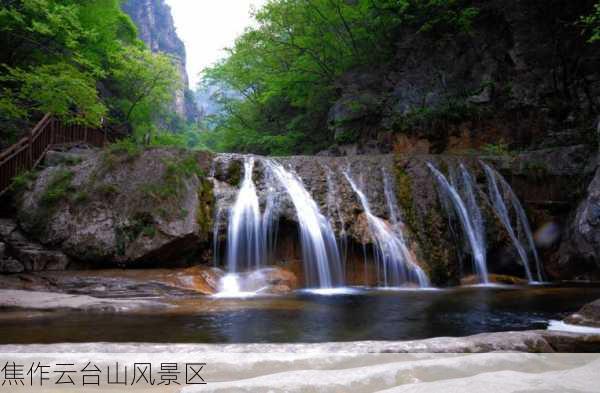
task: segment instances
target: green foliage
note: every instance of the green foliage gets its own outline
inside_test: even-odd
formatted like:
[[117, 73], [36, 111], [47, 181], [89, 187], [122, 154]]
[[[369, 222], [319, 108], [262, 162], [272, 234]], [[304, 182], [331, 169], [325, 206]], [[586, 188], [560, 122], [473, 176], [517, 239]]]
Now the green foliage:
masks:
[[141, 153], [143, 149], [141, 145], [137, 143], [133, 137], [127, 137], [119, 140], [109, 145], [107, 149], [107, 153], [117, 155], [125, 155], [129, 157], [134, 158], [138, 157]]
[[340, 144], [350, 144], [354, 143], [358, 141], [360, 135], [360, 131], [356, 129], [349, 128], [339, 132], [335, 134], [335, 141]]
[[488, 155], [503, 156], [507, 156], [511, 155], [511, 152], [509, 148], [508, 144], [502, 140], [497, 143], [493, 144], [487, 144], [481, 149], [484, 154]]
[[212, 181], [202, 178], [200, 181], [200, 186], [198, 190], [199, 205], [198, 207], [196, 219], [202, 233], [207, 237], [213, 227], [213, 204], [214, 202], [213, 185]]
[[102, 199], [111, 199], [111, 198], [119, 193], [119, 190], [116, 185], [112, 184], [103, 184], [99, 185], [95, 188], [94, 193], [100, 197]]
[[600, 41], [600, 2], [595, 4], [593, 12], [590, 15], [584, 16], [580, 19], [582, 23], [586, 29], [589, 37], [588, 40], [589, 43], [593, 43], [599, 41]]
[[162, 179], [154, 183], [144, 186], [144, 192], [150, 197], [158, 201], [165, 201], [178, 196], [185, 185], [186, 180], [195, 175], [202, 177], [205, 175], [199, 166], [195, 154], [187, 152], [183, 156], [174, 159], [164, 160], [165, 170], [165, 174]]
[[39, 173], [32, 171], [27, 171], [15, 176], [12, 181], [10, 188], [13, 193], [18, 194], [30, 189], [33, 183], [36, 179]]
[[179, 81], [177, 72], [170, 58], [166, 56], [153, 54], [145, 48], [136, 47], [132, 46], [113, 54], [110, 59], [111, 63], [110, 77], [114, 80], [113, 89], [117, 96], [112, 102], [112, 108], [122, 114], [121, 120], [133, 127], [136, 137], [141, 140], [148, 132], [152, 135], [159, 132], [157, 126], [159, 119], [166, 118], [170, 110], [169, 106], [174, 91], [178, 86]]
[[407, 132], [416, 129], [427, 130], [431, 132], [435, 132], [436, 127], [440, 125], [445, 126], [452, 124], [457, 124], [463, 121], [481, 117], [485, 110], [475, 105], [470, 104], [464, 100], [458, 99], [450, 100], [434, 108], [428, 107], [417, 108], [395, 119], [394, 125], [397, 131]]
[[21, 121], [29, 119], [34, 120], [43, 113], [49, 112], [66, 122], [98, 126], [105, 118], [118, 125], [125, 123], [137, 133], [142, 134], [154, 125], [158, 117], [165, 114], [177, 81], [175, 67], [167, 56], [152, 53], [136, 38], [137, 32], [131, 20], [121, 9], [121, 0], [11, 0], [0, 4], [0, 130], [0, 141], [14, 140], [14, 134], [27, 127]]
[[83, 190], [79, 190], [81, 191], [77, 191], [73, 196], [73, 199], [72, 199], [75, 204], [83, 204], [89, 200], [90, 198], [90, 194]]
[[120, 255], [125, 255], [127, 246], [134, 241], [141, 235], [152, 238], [157, 235], [157, 231], [154, 220], [151, 214], [146, 212], [139, 212], [134, 214], [131, 220], [125, 225], [120, 226], [115, 229], [117, 248], [117, 253]]
[[133, 161], [140, 156], [143, 151], [143, 146], [137, 142], [134, 137], [128, 137], [119, 140], [109, 145], [104, 151], [102, 157], [102, 161], [104, 169], [113, 169], [118, 165], [124, 163], [128, 163]]
[[47, 208], [55, 206], [59, 202], [64, 199], [74, 191], [73, 187], [70, 185], [74, 176], [73, 172], [69, 170], [61, 168], [54, 173], [50, 179], [47, 187], [43, 194], [41, 195], [40, 202], [42, 206]]
[[225, 113], [210, 119], [214, 129], [202, 137], [202, 143], [211, 149], [271, 154], [310, 153], [326, 147], [333, 142], [333, 134], [326, 129], [328, 111], [336, 97], [336, 82], [342, 74], [352, 69], [377, 63], [384, 63], [392, 59], [398, 32], [404, 25], [423, 34], [441, 35], [469, 32], [477, 11], [462, 0], [355, 0], [272, 0], [255, 14], [257, 27], [248, 29], [229, 50], [229, 57], [213, 67], [205, 70], [204, 88], [225, 86], [239, 94], [217, 93], [215, 98]]

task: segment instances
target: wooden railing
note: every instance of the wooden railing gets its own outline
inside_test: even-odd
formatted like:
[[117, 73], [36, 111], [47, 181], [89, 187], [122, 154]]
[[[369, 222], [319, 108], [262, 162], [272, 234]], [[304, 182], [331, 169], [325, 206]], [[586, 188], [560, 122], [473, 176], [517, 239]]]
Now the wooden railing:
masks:
[[80, 125], [73, 124], [67, 125], [47, 114], [37, 124], [29, 133], [29, 134], [16, 143], [0, 153], [0, 195], [7, 191], [13, 179], [20, 174], [28, 170], [35, 168], [43, 159], [47, 151], [53, 146], [74, 143], [85, 143], [99, 147], [103, 146], [107, 143], [107, 139], [105, 131]]

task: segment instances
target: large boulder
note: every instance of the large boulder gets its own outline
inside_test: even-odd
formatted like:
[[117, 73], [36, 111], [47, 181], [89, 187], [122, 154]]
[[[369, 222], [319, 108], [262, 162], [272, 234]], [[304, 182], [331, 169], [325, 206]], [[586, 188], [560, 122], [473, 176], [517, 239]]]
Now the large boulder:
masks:
[[175, 149], [149, 149], [145, 150], [125, 144], [117, 144], [107, 150], [95, 153], [84, 161], [73, 166], [60, 165], [45, 169], [18, 201], [19, 224], [29, 236], [37, 238], [41, 243], [59, 248], [75, 260], [94, 263], [127, 265], [138, 262], [182, 263], [197, 251], [201, 242], [207, 240], [212, 214], [212, 184], [203, 178], [210, 168], [210, 155]]
[[600, 269], [600, 170], [599, 168], [587, 190], [587, 195], [580, 204], [573, 216], [568, 227], [560, 249], [560, 258], [559, 262], [562, 270], [567, 271], [572, 274], [581, 274], [592, 270], [596, 270]]

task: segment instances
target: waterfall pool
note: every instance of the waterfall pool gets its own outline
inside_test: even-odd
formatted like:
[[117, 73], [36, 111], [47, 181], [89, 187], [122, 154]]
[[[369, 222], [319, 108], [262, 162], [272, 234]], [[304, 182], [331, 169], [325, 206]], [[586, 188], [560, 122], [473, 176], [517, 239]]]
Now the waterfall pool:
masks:
[[155, 294], [121, 293], [121, 299], [146, 299], [168, 303], [169, 307], [139, 309], [119, 312], [106, 309], [96, 311], [86, 310], [59, 310], [32, 311], [10, 308], [0, 309], [0, 344], [79, 342], [158, 342], [183, 343], [318, 342], [372, 340], [406, 340], [445, 336], [464, 336], [486, 332], [546, 329], [551, 320], [559, 320], [585, 304], [600, 297], [600, 286], [573, 284], [568, 286], [562, 285], [544, 285], [520, 287], [463, 287], [435, 290], [382, 290], [355, 288], [326, 295], [304, 290], [287, 295], [256, 297], [242, 299], [220, 298], [182, 293], [160, 296]]

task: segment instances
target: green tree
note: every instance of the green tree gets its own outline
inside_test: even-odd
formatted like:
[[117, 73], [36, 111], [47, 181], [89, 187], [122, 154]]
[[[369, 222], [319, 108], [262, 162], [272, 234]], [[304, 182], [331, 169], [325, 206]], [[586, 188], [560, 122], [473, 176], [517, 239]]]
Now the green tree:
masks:
[[588, 31], [589, 37], [587, 41], [591, 43], [595, 42], [600, 41], [600, 2], [595, 4], [592, 14], [582, 17], [582, 22]]
[[131, 46], [114, 54], [111, 59], [110, 76], [113, 82], [112, 89], [116, 93], [116, 98], [111, 101], [111, 107], [122, 123], [130, 124], [139, 139], [148, 133], [155, 134], [159, 131], [157, 126], [160, 120], [169, 116], [170, 104], [174, 90], [180, 82], [175, 68], [171, 59], [164, 55], [152, 53], [145, 48]]
[[10, 134], [19, 129], [26, 129], [27, 120], [33, 121], [47, 111], [66, 121], [98, 126], [104, 117], [114, 123], [125, 124], [139, 134], [148, 132], [142, 129], [155, 127], [159, 115], [169, 116], [167, 108], [176, 87], [175, 69], [170, 59], [163, 55], [151, 53], [137, 37], [137, 31], [131, 20], [120, 8], [120, 0], [4, 0], [0, 6], [0, 80], [0, 141], [10, 139]]

